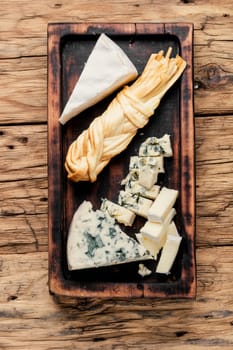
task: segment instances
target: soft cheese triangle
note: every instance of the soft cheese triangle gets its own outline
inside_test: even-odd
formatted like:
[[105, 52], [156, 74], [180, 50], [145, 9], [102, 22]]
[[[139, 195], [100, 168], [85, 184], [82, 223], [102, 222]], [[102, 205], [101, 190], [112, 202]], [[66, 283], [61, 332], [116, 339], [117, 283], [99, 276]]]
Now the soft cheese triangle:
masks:
[[63, 125], [65, 123], [85, 109], [93, 105], [123, 85], [136, 78], [138, 74], [137, 70], [122, 49], [113, 41], [109, 37], [102, 33], [96, 43], [91, 53], [68, 101], [59, 120]]
[[84, 201], [78, 208], [73, 217], [69, 231], [67, 243], [67, 257], [69, 270], [75, 270], [120, 264], [134, 261], [138, 261], [151, 258], [150, 253], [141, 245], [137, 243], [137, 241], [125, 234], [115, 222], [114, 218], [110, 217], [108, 213], [98, 210], [94, 211], [92, 208], [92, 204], [88, 201]]

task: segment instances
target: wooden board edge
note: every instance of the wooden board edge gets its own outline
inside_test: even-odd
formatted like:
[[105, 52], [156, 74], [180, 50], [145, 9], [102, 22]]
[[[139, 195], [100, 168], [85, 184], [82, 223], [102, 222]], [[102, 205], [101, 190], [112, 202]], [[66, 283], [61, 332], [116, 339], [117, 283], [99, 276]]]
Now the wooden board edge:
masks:
[[193, 80], [193, 35], [194, 27], [192, 23], [180, 23], [178, 25], [174, 24], [165, 24], [165, 33], [175, 35], [180, 38], [180, 53], [182, 57], [187, 62], [187, 66], [181, 78], [182, 79], [181, 100], [181, 148], [180, 146], [182, 163], [181, 166], [182, 171], [181, 178], [181, 184], [182, 194], [181, 192], [182, 214], [188, 242], [188, 252], [187, 257], [190, 261], [186, 261], [187, 268], [184, 268], [181, 278], [183, 282], [188, 279], [190, 284], [190, 289], [188, 292], [192, 297], [196, 297], [196, 267], [195, 246], [196, 224], [195, 220], [196, 216], [195, 207], [196, 200], [195, 191], [195, 151], [194, 144], [195, 136], [194, 113], [193, 88], [192, 82]]

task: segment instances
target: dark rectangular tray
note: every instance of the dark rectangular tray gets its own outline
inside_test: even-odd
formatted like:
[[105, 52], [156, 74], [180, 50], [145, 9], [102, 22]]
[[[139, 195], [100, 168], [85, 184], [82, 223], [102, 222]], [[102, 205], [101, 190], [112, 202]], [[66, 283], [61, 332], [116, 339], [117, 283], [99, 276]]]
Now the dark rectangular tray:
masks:
[[[144, 24], [106, 24], [63, 23], [48, 25], [48, 164], [49, 198], [49, 291], [55, 294], [82, 297], [133, 297], [190, 298], [195, 296], [196, 286], [195, 259], [195, 189], [194, 156], [193, 79], [192, 51], [193, 47], [193, 25], [188, 23]], [[137, 154], [138, 147], [145, 138], [151, 136], [161, 136], [165, 133], [169, 133], [172, 140], [174, 156], [165, 161], [166, 173], [160, 180], [163, 185], [179, 190], [179, 197], [176, 203], [176, 224], [183, 238], [179, 253], [169, 276], [156, 274], [143, 278], [137, 274], [138, 263], [125, 264], [117, 266], [70, 272], [67, 267], [66, 250], [66, 243], [69, 226], [75, 210], [84, 199], [90, 200], [95, 208], [99, 208], [102, 197], [116, 201], [120, 188], [120, 183], [128, 171], [129, 156]], [[103, 31], [122, 48], [141, 73], [151, 53], [155, 53], [162, 49], [166, 52], [170, 45], [173, 49], [172, 55], [179, 54], [186, 60], [187, 66], [182, 76], [167, 93], [147, 125], [139, 131], [126, 150], [114, 158], [98, 177], [95, 183], [74, 183], [68, 180], [64, 165], [66, 154], [70, 144], [90, 123], [94, 118], [102, 113], [115, 94], [110, 96], [71, 120], [63, 127], [58, 119], [73, 88], [98, 37]], [[133, 234], [142, 223], [142, 219], [138, 218], [132, 228], [128, 229], [128, 234]]]

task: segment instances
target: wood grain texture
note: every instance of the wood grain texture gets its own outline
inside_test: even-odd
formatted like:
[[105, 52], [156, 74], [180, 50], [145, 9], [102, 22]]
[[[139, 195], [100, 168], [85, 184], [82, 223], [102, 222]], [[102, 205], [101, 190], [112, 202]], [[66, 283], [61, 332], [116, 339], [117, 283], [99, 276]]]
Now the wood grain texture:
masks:
[[[93, 349], [153, 349], [156, 345], [164, 350], [168, 348], [177, 349], [177, 347], [190, 350], [195, 348], [202, 349], [212, 349], [229, 348], [233, 347], [232, 326], [233, 305], [229, 296], [233, 288], [232, 273], [232, 247], [209, 247], [197, 249], [198, 273], [197, 299], [192, 301], [182, 300], [174, 302], [163, 300], [150, 299], [142, 300], [129, 300], [95, 299], [74, 300], [65, 298], [54, 299], [48, 294], [47, 279], [47, 253], [29, 253], [25, 255], [2, 255], [0, 260], [2, 292], [0, 296], [0, 343], [3, 349], [21, 349], [29, 347], [37, 349]], [[224, 284], [224, 294], [222, 290]]]
[[[0, 292], [0, 348], [6, 350], [55, 350], [63, 349], [94, 350], [98, 349], [109, 350], [153, 350], [158, 347], [162, 350], [172, 349], [191, 350], [230, 350], [233, 344], [232, 251], [233, 224], [232, 219], [232, 191], [233, 185], [232, 168], [233, 72], [232, 57], [233, 9], [231, 0], [198, 0], [158, 1], [114, 0], [110, 1], [82, 0], [43, 0], [38, 2], [25, 0], [2, 0], [0, 11], [0, 70], [1, 78], [0, 101], [0, 143], [1, 147], [0, 162]], [[90, 299], [78, 300], [64, 298], [56, 299], [51, 297], [48, 292], [47, 228], [47, 152], [46, 148], [47, 132], [47, 22], [178, 22], [194, 22], [194, 95], [196, 130], [197, 228], [196, 242], [197, 248], [197, 299], [192, 301], [124, 300], [109, 300]]]

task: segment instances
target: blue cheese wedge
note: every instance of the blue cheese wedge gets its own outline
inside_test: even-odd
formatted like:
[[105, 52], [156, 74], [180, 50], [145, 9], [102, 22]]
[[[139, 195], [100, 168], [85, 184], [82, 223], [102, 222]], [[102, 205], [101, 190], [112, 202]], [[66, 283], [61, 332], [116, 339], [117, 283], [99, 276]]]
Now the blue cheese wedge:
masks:
[[75, 212], [69, 229], [67, 243], [67, 260], [69, 270], [77, 270], [90, 268], [94, 268], [138, 261], [151, 258], [150, 253], [134, 239], [125, 234], [116, 223], [114, 218], [113, 218], [107, 213], [100, 210], [93, 211], [92, 204], [88, 201], [84, 201]]
[[168, 234], [167, 237], [166, 241], [162, 249], [160, 258], [158, 264], [156, 268], [156, 272], [159, 273], [168, 274], [170, 271], [177, 255], [182, 238], [179, 236], [172, 234]]
[[138, 73], [136, 68], [121, 48], [113, 41], [109, 37], [102, 33], [98, 39], [89, 57], [88, 58], [83, 70], [67, 102], [59, 120], [61, 124], [64, 124], [72, 118], [87, 108], [95, 104], [120, 87], [137, 77]]
[[156, 222], [163, 223], [170, 210], [171, 210], [175, 203], [178, 196], [178, 191], [174, 189], [170, 189], [166, 187], [163, 187], [149, 210], [148, 215], [148, 220], [152, 222]]
[[143, 197], [136, 194], [133, 194], [129, 192], [121, 190], [118, 197], [118, 201], [119, 205], [123, 206], [131, 210], [137, 215], [147, 218], [149, 210], [153, 202], [152, 200]]
[[134, 212], [109, 200], [105, 198], [105, 199], [102, 200], [102, 203], [100, 209], [104, 211], [108, 212], [109, 215], [115, 218], [118, 222], [123, 224], [126, 226], [132, 226], [133, 223], [135, 219], [136, 215]]
[[160, 138], [154, 137], [150, 137], [145, 140], [141, 145], [139, 149], [139, 156], [153, 157], [162, 155], [165, 157], [172, 157], [173, 153], [171, 145], [170, 136], [171, 135], [165, 134], [164, 136]]

